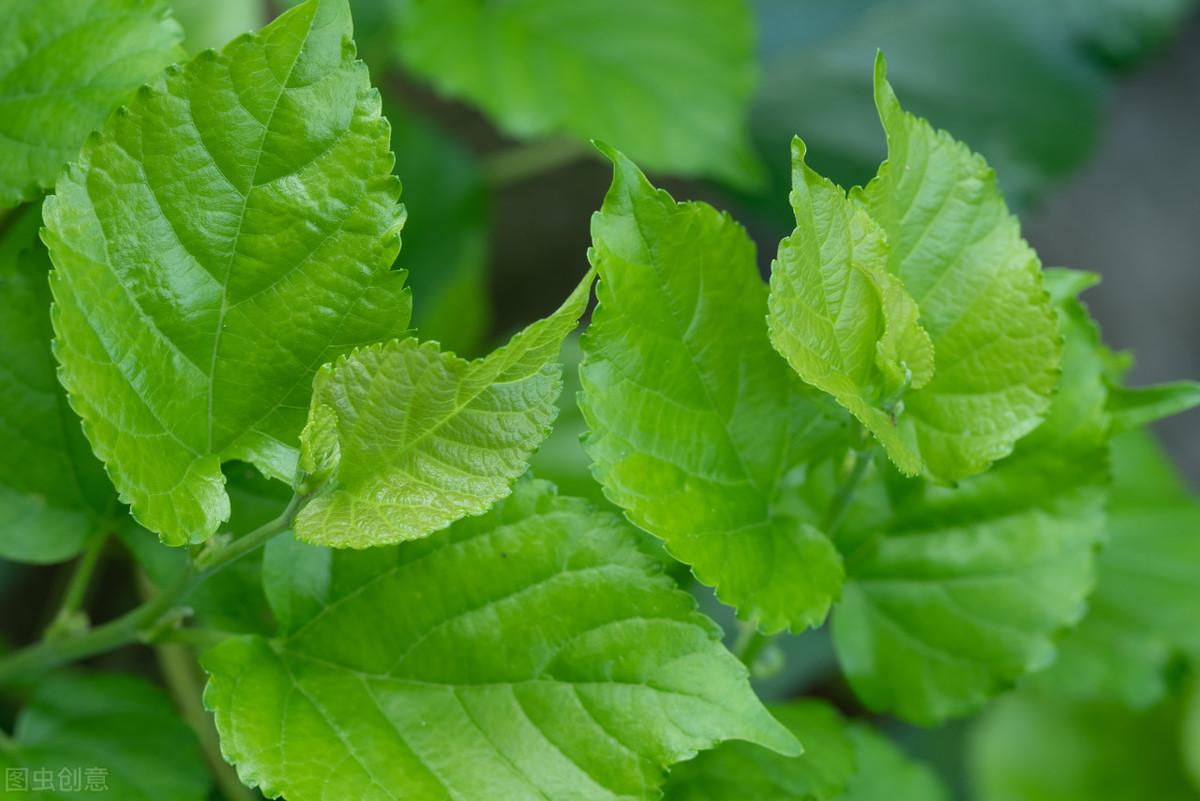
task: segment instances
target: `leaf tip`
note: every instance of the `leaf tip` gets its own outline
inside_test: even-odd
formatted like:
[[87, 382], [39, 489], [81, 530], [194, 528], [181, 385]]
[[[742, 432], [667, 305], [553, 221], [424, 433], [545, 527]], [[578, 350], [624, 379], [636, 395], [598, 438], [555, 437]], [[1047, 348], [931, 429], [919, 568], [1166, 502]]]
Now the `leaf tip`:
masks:
[[889, 112], [899, 109], [899, 101], [887, 77], [888, 70], [886, 58], [881, 50], [877, 50], [874, 64], [873, 89], [875, 104], [882, 119]]

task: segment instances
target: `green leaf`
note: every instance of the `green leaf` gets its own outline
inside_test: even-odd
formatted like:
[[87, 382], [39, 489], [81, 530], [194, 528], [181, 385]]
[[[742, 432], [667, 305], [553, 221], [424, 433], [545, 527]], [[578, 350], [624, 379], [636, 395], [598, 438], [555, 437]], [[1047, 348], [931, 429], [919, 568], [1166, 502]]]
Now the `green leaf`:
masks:
[[1200, 383], [1191, 381], [1180, 381], [1155, 386], [1132, 388], [1117, 386], [1110, 388], [1108, 409], [1113, 421], [1114, 432], [1118, 432], [1138, 428], [1163, 418], [1200, 406]]
[[771, 708], [774, 715], [807, 746], [804, 755], [785, 757], [750, 744], [734, 742], [724, 744], [674, 768], [665, 789], [664, 801], [943, 801], [948, 795], [930, 768], [907, 759], [887, 738], [863, 724], [848, 724], [825, 702], [805, 700]]
[[889, 157], [870, 184], [856, 198], [883, 229], [891, 248], [889, 267], [916, 301], [936, 355], [936, 369], [930, 383], [905, 395], [904, 406], [928, 474], [941, 481], [952, 481], [975, 474], [1011, 452], [1015, 442], [1038, 425], [1047, 410], [1057, 379], [1061, 347], [1057, 337], [1054, 313], [1042, 283], [1038, 258], [1021, 238], [1018, 223], [1009, 213], [988, 164], [961, 144], [902, 109], [885, 76], [886, 67], [881, 55], [876, 62], [876, 102], [888, 139]]
[[395, 172], [403, 181], [406, 205], [411, 211], [404, 230], [404, 248], [399, 262], [406, 270], [414, 298], [413, 323], [422, 339], [438, 340], [443, 348], [465, 356], [476, 355], [488, 332], [491, 314], [488, 293], [487, 253], [490, 195], [476, 159], [465, 147], [411, 110], [385, 102], [386, 116], [392, 127], [392, 146], [397, 158]]
[[556, 362], [564, 338], [576, 327], [588, 301], [594, 276], [591, 270], [557, 312], [517, 333], [508, 344], [486, 357], [469, 362], [412, 338], [358, 350], [321, 369], [315, 379], [309, 423], [302, 433], [301, 468], [311, 475], [305, 483], [319, 489], [295, 518], [296, 538], [313, 544], [363, 548], [425, 537], [462, 517], [480, 514], [508, 494], [514, 481], [527, 471], [531, 454], [549, 433], [562, 385], [560, 364]]
[[870, 706], [924, 724], [973, 711], [991, 696], [1053, 659], [1055, 634], [1082, 617], [1085, 597], [1093, 585], [1093, 552], [1103, 533], [1107, 468], [1104, 363], [1097, 334], [1079, 303], [1071, 298], [1060, 312], [1065, 344], [1062, 378], [1046, 421], [991, 470], [952, 487], [897, 477], [888, 486], [893, 508], [882, 520], [866, 524], [849, 518], [838, 540], [846, 561], [847, 577], [843, 600], [833, 615], [833, 640], [845, 674], [858, 695]]
[[41, 190], [51, 187], [65, 163], [75, 157], [89, 132], [101, 126], [112, 110], [140, 85], [153, 79], [167, 66], [183, 56], [179, 43], [182, 33], [163, 0], [7, 0], [0, 35], [0, 162], [4, 167], [0, 185], [0, 210], [40, 196]]
[[116, 494], [84, 438], [78, 416], [69, 408], [66, 395], [59, 383], [51, 350], [50, 297], [46, 279], [50, 265], [44, 248], [35, 236], [41, 218], [33, 207], [16, 213], [0, 236], [0, 439], [4, 444], [0, 452], [0, 557], [25, 562], [57, 562], [78, 554], [88, 535], [93, 533], [115, 512]]
[[833, 395], [883, 443], [890, 457], [905, 474], [914, 475], [922, 470], [915, 433], [909, 417], [900, 414], [903, 393], [926, 385], [934, 374], [934, 353], [930, 339], [919, 323], [917, 306], [898, 279], [887, 272], [889, 250], [883, 232], [861, 207], [852, 204], [840, 187], [814, 173], [805, 163], [803, 141], [793, 140], [793, 189], [790, 197], [798, 227], [782, 242], [771, 273], [768, 321], [772, 343], [805, 381]]
[[970, 766], [975, 799], [991, 801], [1195, 801], [1197, 791], [1188, 781], [1180, 750], [1181, 716], [1180, 704], [1174, 699], [1147, 710], [1134, 711], [1110, 700], [1082, 703], [1049, 694], [1023, 692], [998, 700], [976, 727], [970, 745]]
[[230, 514], [220, 466], [226, 459], [248, 460], [270, 477], [292, 480], [314, 372], [320, 365], [360, 345], [404, 333], [411, 303], [400, 272], [389, 271], [397, 252], [403, 215], [388, 149], [388, 129], [363, 64], [355, 62], [346, 0], [308, 0], [254, 35], [240, 36], [219, 54], [208, 50], [181, 70], [171, 70], [162, 88], [144, 90], [89, 141], [45, 205], [45, 238], [56, 267], [51, 280], [60, 375], [82, 417], [89, 440], [137, 519], [172, 545], [205, 540]]
[[926, 765], [910, 760], [888, 739], [867, 725], [853, 723], [849, 728], [849, 734], [854, 745], [858, 768], [839, 801], [947, 801], [949, 793], [934, 771]]
[[184, 47], [190, 53], [194, 54], [209, 48], [219, 48], [238, 35], [258, 28], [263, 20], [265, 11], [261, 0], [169, 0], [174, 15], [181, 23], [185, 34]]
[[1128, 432], [1112, 441], [1114, 478], [1108, 512], [1108, 540], [1098, 560], [1098, 587], [1090, 599], [1088, 615], [1061, 643], [1059, 658], [1049, 671], [1037, 677], [1037, 684], [1057, 694], [1080, 697], [1119, 698], [1134, 706], [1149, 706], [1166, 694], [1170, 659], [1181, 654], [1200, 656], [1200, 628], [1196, 624], [1196, 610], [1200, 608], [1200, 502], [1185, 488], [1161, 449], [1146, 432]]
[[728, 742], [672, 769], [664, 793], [664, 801], [831, 801], [840, 797], [856, 767], [854, 745], [848, 735], [844, 721], [833, 707], [818, 701], [801, 701], [796, 703], [771, 707], [771, 711], [806, 747], [800, 756], [784, 756], [749, 743]]
[[654, 799], [666, 766], [729, 738], [743, 738], [793, 754], [799, 750], [793, 737], [768, 714], [749, 690], [746, 671], [720, 644], [720, 632], [636, 545], [634, 535], [613, 516], [593, 511], [585, 502], [558, 497], [546, 483], [526, 482], [487, 515], [460, 521], [444, 533], [393, 548], [333, 553], [323, 574], [280, 575], [312, 602], [291, 605], [278, 639], [231, 639], [206, 653], [203, 663], [211, 675], [204, 701], [215, 713], [224, 752], [247, 784], [298, 801], [328, 797], [374, 799], [493, 801], [501, 798]]
[[756, 271], [754, 245], [740, 226], [704, 203], [677, 203], [664, 191], [656, 190], [627, 158], [608, 150], [614, 164], [614, 180], [600, 212], [593, 217], [591, 259], [599, 274], [598, 305], [584, 338], [580, 406], [591, 430], [584, 442], [606, 494], [638, 526], [665, 541], [672, 556], [691, 566], [699, 581], [715, 587], [719, 598], [768, 631], [819, 625], [840, 590], [843, 565], [834, 547], [822, 533], [776, 505], [787, 482], [802, 480], [804, 465], [822, 454], [845, 427], [771, 348], [766, 329], [767, 289]]
[[757, 181], [761, 169], [749, 146], [745, 119], [754, 84], [752, 20], [743, 0], [639, 2], [635, 0], [523, 0], [498, 4], [467, 0], [419, 0], [405, 4], [396, 42], [408, 68], [432, 81], [442, 93], [479, 104], [506, 133], [523, 139], [565, 133], [582, 140], [601, 139], [614, 143], [654, 169], [689, 175], [707, 175], [743, 185]]
[[1184, 712], [1182, 745], [1185, 767], [1196, 790], [1200, 791], [1200, 681], [1193, 681]]
[[143, 798], [158, 801], [202, 801], [208, 797], [209, 779], [194, 735], [161, 692], [141, 679], [128, 675], [106, 674], [81, 675], [58, 673], [43, 678], [17, 719], [11, 752], [0, 745], [0, 764], [23, 773], [32, 791], [38, 771], [47, 771], [54, 791], [30, 793], [15, 791], [3, 797], [54, 800], [85, 797], [99, 801], [129, 801]]

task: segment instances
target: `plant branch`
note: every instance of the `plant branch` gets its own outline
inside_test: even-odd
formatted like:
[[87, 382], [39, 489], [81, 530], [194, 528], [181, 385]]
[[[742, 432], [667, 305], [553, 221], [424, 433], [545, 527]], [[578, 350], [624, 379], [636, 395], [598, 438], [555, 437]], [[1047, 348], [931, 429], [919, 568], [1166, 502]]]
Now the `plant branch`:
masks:
[[78, 634], [43, 640], [0, 659], [0, 685], [65, 664], [131, 644], [151, 640], [153, 634], [176, 615], [175, 608], [206, 580], [239, 558], [261, 547], [275, 536], [289, 528], [296, 512], [304, 499], [294, 495], [286, 509], [276, 518], [241, 538], [204, 552], [153, 598], [116, 619]]
[[[155, 655], [166, 687], [182, 716], [197, 736], [204, 759], [222, 796], [229, 801], [253, 801], [259, 796], [241, 783], [234, 769], [224, 758], [220, 749], [219, 738], [212, 719], [202, 702], [203, 682], [193, 651], [184, 645], [161, 642], [155, 645]], [[154, 592], [143, 576], [139, 576], [144, 597]]]

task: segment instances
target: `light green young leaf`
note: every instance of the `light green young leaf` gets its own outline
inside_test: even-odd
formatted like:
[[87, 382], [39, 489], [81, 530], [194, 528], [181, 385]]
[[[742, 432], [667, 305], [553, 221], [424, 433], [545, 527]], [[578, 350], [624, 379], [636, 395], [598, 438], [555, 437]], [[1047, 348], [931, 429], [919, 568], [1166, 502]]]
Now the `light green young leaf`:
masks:
[[1112, 419], [1114, 433], [1139, 428], [1160, 419], [1192, 409], [1200, 405], [1200, 383], [1191, 381], [1179, 381], [1153, 386], [1131, 388], [1116, 386], [1110, 388], [1108, 408]]
[[514, 481], [528, 470], [530, 456], [551, 430], [562, 385], [561, 366], [557, 360], [564, 338], [576, 327], [588, 301], [594, 276], [591, 271], [557, 311], [516, 334], [508, 344], [486, 357], [470, 362], [439, 350], [437, 343], [411, 338], [358, 350], [324, 367], [315, 378], [309, 423], [302, 433], [301, 466], [317, 493], [296, 515], [296, 538], [313, 544], [362, 548], [421, 538], [463, 517], [480, 514], [509, 493]]
[[822, 533], [776, 506], [785, 482], [823, 452], [844, 425], [771, 347], [766, 331], [767, 290], [757, 272], [753, 242], [733, 220], [702, 203], [677, 203], [664, 191], [656, 190], [627, 158], [610, 150], [615, 177], [600, 212], [593, 217], [591, 259], [599, 274], [598, 306], [583, 340], [580, 406], [590, 429], [584, 443], [605, 493], [638, 526], [665, 541], [668, 550], [745, 619], [756, 620], [766, 632], [820, 625], [840, 591], [843, 568], [836, 550]]
[[47, 280], [50, 265], [44, 248], [35, 236], [41, 217], [33, 207], [17, 213], [0, 236], [0, 443], [0, 558], [39, 563], [61, 561], [77, 554], [86, 540], [116, 508], [116, 494], [84, 438], [78, 416], [68, 407], [66, 395], [59, 383], [51, 350], [50, 297]]
[[203, 663], [211, 675], [204, 701], [214, 711], [224, 753], [247, 784], [294, 801], [328, 798], [484, 801], [500, 799], [657, 799], [664, 767], [727, 739], [742, 738], [791, 754], [799, 752], [795, 739], [765, 711], [749, 689], [746, 670], [720, 644], [720, 632], [636, 545], [635, 535], [613, 515], [598, 513], [582, 501], [557, 497], [550, 484], [527, 481], [487, 515], [461, 520], [446, 531], [396, 548], [334, 552], [324, 573], [281, 574], [278, 579], [303, 586], [268, 591], [269, 597], [306, 597], [307, 603], [291, 603], [278, 639], [231, 639], [206, 653]]
[[1115, 701], [1078, 702], [1056, 695], [1023, 691], [998, 700], [980, 720], [970, 742], [970, 772], [974, 799], [989, 801], [1195, 801], [1198, 793], [1188, 780], [1180, 746], [1182, 709], [1178, 699], [1172, 699], [1148, 710], [1132, 710]]
[[405, 4], [396, 42], [407, 65], [447, 94], [479, 104], [505, 132], [522, 139], [564, 133], [582, 140], [601, 139], [612, 142], [651, 168], [689, 175], [706, 175], [743, 185], [757, 182], [761, 168], [749, 145], [746, 118], [754, 83], [752, 19], [744, 0], [659, 0], [649, 3], [632, 0], [520, 0], [499, 4], [465, 0], [418, 0]]
[[1200, 502], [1185, 488], [1170, 463], [1148, 433], [1137, 431], [1123, 434], [1112, 441], [1114, 478], [1108, 512], [1108, 539], [1098, 561], [1098, 586], [1089, 600], [1088, 616], [1061, 642], [1059, 657], [1049, 671], [1036, 678], [1038, 685], [1060, 695], [1097, 698], [1119, 698], [1134, 706], [1147, 706], [1158, 701], [1167, 691], [1167, 669], [1171, 658], [1182, 653], [1200, 657], [1200, 629], [1197, 625], [1197, 611], [1200, 607]]
[[664, 801], [942, 801], [948, 796], [934, 773], [925, 766], [908, 760], [888, 739], [865, 724], [847, 724], [835, 710], [825, 702], [807, 700], [771, 708], [774, 715], [806, 745], [804, 754], [794, 757], [783, 756], [747, 743], [728, 742], [673, 769], [665, 788]]
[[833, 617], [834, 644], [847, 679], [867, 705], [919, 723], [931, 723], [971, 711], [1027, 673], [1051, 662], [1056, 634], [1079, 619], [1093, 582], [1094, 550], [1103, 533], [1107, 466], [1104, 365], [1096, 332], [1079, 303], [1072, 299], [1061, 310], [1061, 327], [1066, 340], [1062, 378], [1046, 421], [1018, 444], [1013, 454], [989, 471], [950, 488], [919, 480], [894, 480], [891, 518], [868, 527], [849, 520], [839, 540], [848, 568], [844, 597]]
[[51, 187], [66, 162], [75, 157], [89, 132], [100, 127], [112, 110], [135, 90], [185, 55], [179, 45], [182, 33], [163, 0], [7, 0], [0, 23], [0, 176], [0, 210], [39, 196], [42, 190]]
[[790, 197], [796, 220], [796, 230], [782, 241], [771, 273], [768, 322], [771, 342], [805, 381], [833, 395], [879, 439], [896, 465], [906, 474], [916, 475], [922, 467], [912, 420], [901, 413], [903, 394], [926, 385], [934, 374], [934, 353], [930, 339], [919, 323], [917, 306], [896, 277], [887, 273], [889, 248], [882, 230], [861, 207], [852, 204], [840, 187], [816, 174], [804, 161], [805, 146], [798, 137], [792, 143], [793, 187]]
[[403, 216], [388, 146], [388, 129], [363, 64], [355, 61], [346, 0], [308, 0], [254, 35], [238, 37], [219, 54], [207, 50], [181, 70], [171, 70], [162, 88], [145, 89], [88, 142], [45, 205], [46, 239], [54, 264], [56, 353], [73, 406], [82, 415], [89, 440], [138, 520], [173, 545], [209, 537], [230, 513], [220, 463], [234, 458], [250, 462], [270, 476], [292, 481], [297, 457], [295, 444], [308, 408], [312, 376], [320, 365], [360, 345], [404, 333], [411, 303], [400, 272], [392, 272]]
[[50, 770], [55, 791], [30, 793], [7, 786], [3, 798], [60, 801], [84, 797], [98, 801], [130, 801], [137, 798], [158, 801], [203, 801], [208, 798], [209, 780], [194, 734], [159, 690], [132, 675], [102, 674], [79, 675], [60, 673], [44, 677], [17, 718], [13, 741], [16, 749], [8, 750], [0, 742], [0, 766], [22, 769], [31, 789], [36, 770]]
[[1038, 425], [1049, 405], [1058, 375], [1060, 352], [1054, 313], [1043, 285], [1037, 256], [1021, 238], [1017, 220], [1009, 214], [990, 167], [963, 145], [902, 109], [888, 82], [882, 56], [876, 62], [876, 104], [887, 135], [889, 156], [874, 180], [855, 197], [883, 229], [891, 250], [889, 267], [915, 299], [936, 355], [936, 369], [929, 384], [904, 396], [905, 414], [911, 422], [919, 451], [929, 476], [948, 482], [970, 476], [1010, 453], [1015, 442]]

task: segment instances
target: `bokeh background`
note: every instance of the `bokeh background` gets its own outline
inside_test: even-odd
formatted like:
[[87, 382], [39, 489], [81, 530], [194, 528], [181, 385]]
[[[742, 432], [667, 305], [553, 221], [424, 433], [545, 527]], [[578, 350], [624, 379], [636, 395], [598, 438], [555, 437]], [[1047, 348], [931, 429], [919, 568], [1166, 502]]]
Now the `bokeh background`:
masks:
[[[1012, 207], [1045, 264], [1096, 271], [1104, 280], [1084, 296], [1111, 346], [1137, 352], [1130, 384], [1200, 377], [1200, 9], [1190, 0], [747, 0], [755, 23], [755, 89], [742, 121], [753, 149], [744, 163], [672, 170], [642, 160], [648, 174], [678, 198], [703, 199], [731, 212], [756, 238], [764, 275], [778, 240], [790, 230], [788, 142], [795, 133], [807, 140], [811, 165], [847, 186], [869, 180], [885, 152], [871, 97], [871, 67], [876, 49], [883, 49], [901, 102], [983, 153], [995, 168]], [[410, 270], [418, 333], [467, 356], [483, 353], [518, 327], [555, 308], [587, 268], [588, 224], [609, 183], [609, 171], [582, 139], [564, 135], [520, 137], [469, 100], [442, 92], [405, 54], [406, 0], [353, 0], [358, 48], [382, 94], [409, 214], [399, 263]], [[867, 716], [837, 675], [827, 637], [820, 631], [776, 643], [774, 658], [787, 669], [757, 677], [758, 690], [767, 698], [825, 695], [850, 715]], [[39, 616], [60, 591], [68, 571], [62, 566], [22, 568], [0, 562], [0, 640], [27, 642], [46, 624]], [[289, 4], [278, 0], [172, 0], [193, 53], [265, 23]], [[884, 719], [878, 721], [911, 753], [933, 764], [959, 798], [978, 798], [969, 758], [975, 720], [924, 731]], [[568, 385], [559, 427], [537, 457], [534, 469], [571, 493], [600, 498], [577, 439], [583, 428]], [[1200, 410], [1155, 426], [1164, 446], [1195, 488], [1200, 485]], [[1167, 767], [1130, 761], [1122, 740], [1113, 744], [1110, 781], [1130, 770], [1177, 771], [1177, 755]], [[99, 619], [135, 603], [129, 592], [105, 589], [92, 601]], [[129, 565], [116, 559], [102, 566], [100, 587], [132, 587]], [[705, 610], [731, 629], [729, 613], [699, 592]], [[671, 29], [643, 33], [669, 48]], [[1109, 798], [1103, 783], [1078, 798]], [[615, 34], [610, 55], [622, 59], [625, 45]], [[1200, 799], [1195, 795], [1163, 795], [1146, 801]], [[110, 657], [123, 669], [136, 657], [125, 653]], [[1069, 801], [1029, 793], [1028, 801]], [[577, 344], [568, 342], [566, 357], [578, 359]]]

